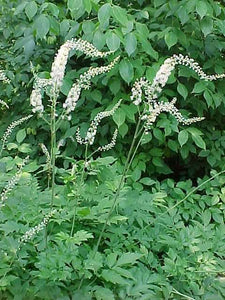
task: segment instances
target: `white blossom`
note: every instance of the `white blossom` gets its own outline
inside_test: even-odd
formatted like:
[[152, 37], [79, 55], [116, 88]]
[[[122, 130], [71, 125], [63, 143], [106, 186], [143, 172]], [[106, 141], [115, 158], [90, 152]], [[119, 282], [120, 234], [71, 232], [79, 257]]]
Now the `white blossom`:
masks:
[[56, 209], [53, 209], [45, 216], [41, 223], [30, 229], [26, 232], [25, 233], [19, 240], [20, 243], [25, 243], [32, 239], [36, 234], [45, 228], [48, 223], [50, 219], [57, 211]]
[[112, 109], [107, 111], [101, 112], [96, 115], [93, 121], [92, 121], [84, 139], [81, 138], [80, 134], [80, 130], [78, 127], [76, 134], [76, 139], [79, 144], [87, 144], [92, 145], [94, 142], [97, 131], [98, 126], [100, 122], [102, 119], [113, 115], [120, 105], [122, 100], [121, 98]]
[[106, 66], [96, 67], [97, 68], [90, 67], [88, 71], [81, 75], [77, 81], [73, 85], [69, 92], [65, 102], [63, 105], [63, 108], [66, 109], [66, 113], [68, 114], [74, 111], [77, 102], [80, 96], [80, 95], [82, 88], [87, 89], [90, 87], [90, 79], [96, 76], [110, 71], [118, 61], [119, 57], [116, 57], [110, 64]]
[[9, 181], [3, 190], [0, 196], [0, 208], [4, 206], [5, 205], [4, 203], [8, 198], [8, 196], [9, 194], [18, 182], [22, 174], [22, 170], [25, 165], [28, 161], [29, 160], [29, 156], [27, 156], [22, 162], [20, 166], [18, 171], [16, 173]]
[[101, 52], [91, 44], [89, 42], [79, 39], [73, 39], [66, 41], [60, 48], [58, 52], [52, 65], [51, 74], [50, 72], [53, 85], [57, 90], [61, 87], [64, 76], [66, 64], [68, 59], [69, 53], [72, 50], [77, 50], [81, 51], [88, 56], [93, 57], [104, 57], [108, 55], [113, 52]]
[[2, 82], [9, 84], [10, 82], [10, 81], [5, 74], [4, 71], [0, 70], [0, 81], [4, 81]]
[[2, 144], [1, 151], [3, 150], [8, 139], [12, 133], [15, 127], [18, 126], [32, 117], [32, 115], [28, 115], [28, 116], [22, 118], [18, 120], [12, 122], [7, 128], [1, 140]]
[[146, 133], [147, 133], [150, 127], [155, 121], [158, 115], [163, 112], [167, 112], [174, 116], [177, 120], [178, 122], [183, 124], [184, 125], [190, 125], [190, 124], [204, 120], [204, 117], [199, 117], [187, 118], [183, 117], [183, 116], [175, 106], [176, 98], [173, 98], [171, 102], [159, 102], [155, 101], [152, 105], [149, 105], [149, 108], [147, 114], [143, 114], [145, 115], [141, 119], [145, 121], [145, 129]]
[[0, 99], [0, 104], [2, 104], [4, 106], [9, 109], [9, 107], [6, 102]]
[[118, 133], [118, 130], [116, 129], [113, 134], [111, 142], [105, 145], [98, 147], [97, 151], [108, 151], [110, 150], [115, 146]]

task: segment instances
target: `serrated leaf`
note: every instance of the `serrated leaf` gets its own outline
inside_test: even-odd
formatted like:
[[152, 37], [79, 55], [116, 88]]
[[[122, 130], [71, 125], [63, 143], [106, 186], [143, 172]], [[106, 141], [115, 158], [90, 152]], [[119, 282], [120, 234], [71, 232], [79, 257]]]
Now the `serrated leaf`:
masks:
[[197, 1], [196, 6], [196, 10], [198, 14], [200, 17], [201, 18], [203, 18], [206, 14], [208, 10], [208, 9], [207, 5], [205, 1]]
[[187, 89], [183, 84], [179, 83], [178, 82], [177, 90], [180, 95], [185, 99], [187, 98], [188, 94], [188, 90]]
[[47, 34], [50, 28], [50, 23], [48, 19], [45, 15], [41, 14], [43, 15], [41, 15], [35, 20], [34, 27], [36, 30], [37, 39], [38, 38], [43, 39]]
[[165, 37], [165, 41], [168, 47], [168, 49], [169, 49], [177, 43], [178, 39], [177, 40], [177, 35], [173, 32], [170, 32], [166, 33]]
[[96, 298], [96, 300], [114, 300], [115, 298], [113, 292], [107, 288], [102, 287], [100, 286], [96, 286], [98, 287], [94, 287], [95, 291], [94, 294]]
[[125, 112], [120, 108], [118, 108], [113, 115], [113, 119], [114, 121], [117, 125], [119, 128], [125, 121]]
[[16, 135], [16, 139], [18, 143], [20, 143], [25, 139], [26, 135], [26, 130], [24, 129], [22, 129], [18, 131]]
[[33, 20], [31, 19], [36, 15], [37, 11], [38, 8], [36, 2], [34, 1], [32, 1], [28, 3], [27, 4], [25, 8], [25, 12], [29, 20]]
[[133, 78], [134, 74], [133, 66], [129, 60], [125, 59], [124, 59], [120, 62], [119, 67], [119, 71], [122, 78], [128, 83], [130, 83]]
[[142, 254], [136, 253], [132, 253], [129, 252], [122, 254], [120, 258], [118, 260], [116, 264], [116, 266], [121, 266], [129, 264], [133, 264], [132, 265], [137, 262], [136, 261], [142, 257]]
[[137, 40], [135, 35], [133, 34], [135, 33], [128, 33], [125, 38], [125, 49], [128, 54], [128, 56], [129, 56], [134, 53], [137, 47]]
[[186, 143], [188, 140], [188, 132], [185, 130], [183, 130], [179, 132], [178, 136], [178, 140], [181, 147], [185, 144], [186, 144]]
[[106, 43], [108, 47], [111, 51], [116, 51], [120, 46], [120, 38], [113, 32], [108, 32], [107, 34]]
[[104, 28], [108, 27], [109, 23], [109, 19], [111, 15], [111, 5], [109, 3], [105, 3], [107, 4], [102, 5], [99, 10], [98, 13], [98, 19], [100, 23], [100, 25]]
[[105, 280], [113, 283], [114, 284], [119, 283], [117, 284], [125, 285], [127, 284], [127, 280], [126, 280], [120, 275], [115, 271], [113, 270], [103, 270], [101, 275]]

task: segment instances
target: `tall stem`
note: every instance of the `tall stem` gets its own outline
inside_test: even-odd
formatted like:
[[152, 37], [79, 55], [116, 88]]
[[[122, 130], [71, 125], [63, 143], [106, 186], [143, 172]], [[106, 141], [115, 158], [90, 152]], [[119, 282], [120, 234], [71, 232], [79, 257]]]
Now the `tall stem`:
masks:
[[51, 137], [51, 180], [51, 206], [53, 206], [55, 195], [55, 160], [56, 152], [55, 154], [56, 148], [56, 122], [55, 118], [56, 110], [56, 92], [54, 92], [54, 95], [52, 100], [51, 111], [51, 121], [50, 125]]
[[[86, 164], [88, 159], [88, 154], [87, 156], [88, 150], [88, 144], [86, 144], [85, 147], [85, 158], [83, 167], [81, 175], [80, 184], [80, 186], [82, 186], [84, 182], [84, 176]], [[76, 217], [77, 208], [78, 204], [78, 198], [77, 196], [76, 201], [74, 211], [72, 223], [72, 226], [70, 234], [71, 238], [73, 235], [74, 229]]]
[[[121, 189], [124, 183], [127, 173], [129, 169], [128, 167], [130, 166], [134, 157], [132, 154], [135, 144], [137, 137], [138, 139], [138, 134], [141, 120], [140, 116], [137, 124], [134, 135], [128, 154], [120, 181], [117, 189], [115, 195], [112, 205], [109, 211], [105, 222], [99, 236], [96, 246], [93, 256], [94, 258], [97, 252], [104, 233], [107, 225], [112, 213], [113, 212], [117, 202], [118, 198], [120, 194]], [[137, 150], [137, 146], [135, 149], [135, 154]], [[137, 144], [140, 145], [140, 143]], [[132, 161], [131, 159], [132, 157]]]

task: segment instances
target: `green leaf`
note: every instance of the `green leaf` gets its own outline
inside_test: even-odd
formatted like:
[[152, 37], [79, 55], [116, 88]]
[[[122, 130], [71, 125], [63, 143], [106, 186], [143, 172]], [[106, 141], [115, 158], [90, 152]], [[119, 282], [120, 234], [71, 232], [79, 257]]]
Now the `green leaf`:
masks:
[[127, 133], [129, 129], [126, 123], [123, 123], [119, 128], [119, 133], [124, 139], [124, 137]]
[[18, 131], [16, 135], [16, 139], [18, 143], [20, 143], [25, 139], [26, 135], [26, 130], [24, 129], [22, 129]]
[[192, 93], [201, 93], [206, 90], [206, 85], [202, 82], [197, 82], [194, 86], [193, 91], [192, 89]]
[[134, 53], [137, 47], [137, 40], [135, 35], [133, 34], [135, 33], [128, 33], [125, 38], [125, 49], [128, 54], [128, 56], [129, 56]]
[[185, 130], [183, 130], [179, 132], [178, 136], [178, 140], [181, 147], [188, 141], [188, 132]]
[[145, 177], [143, 178], [139, 181], [139, 182], [145, 185], [150, 186], [156, 183], [157, 182], [151, 179], [152, 178]]
[[82, 3], [83, 4], [81, 0], [68, 0], [67, 4], [68, 8], [72, 11], [73, 10], [78, 10], [82, 7]]
[[127, 26], [128, 21], [127, 14], [126, 10], [120, 7], [119, 6], [113, 5], [112, 10], [114, 18], [123, 26]]
[[207, 5], [205, 1], [197, 1], [196, 8], [196, 10], [201, 19], [205, 16], [208, 10], [208, 9]]
[[18, 148], [19, 152], [25, 153], [29, 153], [32, 152], [31, 145], [26, 143], [21, 144]]
[[211, 217], [211, 212], [208, 210], [207, 210], [203, 212], [202, 215], [202, 219], [204, 226], [206, 226], [210, 223]]
[[109, 19], [111, 15], [111, 5], [109, 3], [105, 3], [107, 4], [102, 5], [99, 10], [98, 13], [98, 19], [100, 23], [101, 27], [106, 28], [108, 27], [109, 23]]
[[201, 20], [200, 25], [201, 31], [203, 32], [204, 36], [206, 36], [212, 32], [213, 30], [213, 21], [211, 17], [205, 17], [205, 18]]
[[178, 39], [177, 40], [177, 35], [173, 32], [169, 32], [165, 34], [165, 41], [168, 47], [168, 49], [169, 49], [177, 43]]
[[129, 264], [133, 264], [132, 265], [139, 259], [144, 255], [137, 253], [132, 253], [128, 252], [123, 254], [122, 254], [118, 260], [116, 264], [116, 266], [121, 266]]
[[41, 14], [43, 15], [41, 15], [35, 20], [34, 27], [36, 30], [36, 34], [37, 38], [43, 39], [47, 34], [50, 28], [50, 23], [48, 19], [45, 15]]
[[127, 279], [126, 281], [123, 277], [113, 270], [103, 270], [101, 275], [106, 281], [111, 282], [114, 284], [126, 285], [127, 283]]
[[113, 115], [113, 119], [114, 121], [117, 125], [119, 128], [125, 121], [125, 112], [120, 108], [119, 107]]
[[33, 20], [31, 19], [36, 15], [37, 11], [38, 8], [36, 2], [34, 1], [32, 1], [28, 3], [27, 4], [25, 8], [25, 12], [29, 20]]
[[102, 286], [98, 286], [94, 288], [96, 289], [94, 293], [94, 294], [96, 298], [96, 300], [114, 300], [115, 298], [113, 292], [107, 288], [101, 287]]
[[185, 99], [186, 99], [188, 95], [188, 91], [186, 87], [184, 87], [186, 86], [180, 83], [178, 83], [177, 90], [180, 95]]
[[192, 137], [192, 138], [194, 142], [198, 147], [204, 149], [205, 151], [206, 147], [205, 143], [204, 141], [200, 135], [202, 135], [201, 131], [197, 130], [199, 129], [193, 128], [187, 128], [187, 130], [191, 133]]
[[128, 83], [130, 83], [133, 78], [134, 74], [133, 66], [129, 60], [125, 59], [124, 59], [120, 62], [119, 67], [119, 71], [122, 78]]
[[106, 43], [108, 47], [111, 51], [116, 51], [120, 46], [120, 38], [113, 32], [108, 32], [107, 35], [106, 39]]
[[100, 50], [104, 47], [105, 43], [105, 36], [102, 31], [98, 30], [97, 30], [94, 35], [93, 40], [93, 45], [99, 49]]
[[88, 14], [90, 14], [90, 13], [92, 9], [92, 4], [91, 0], [83, 0], [84, 6], [85, 9]]

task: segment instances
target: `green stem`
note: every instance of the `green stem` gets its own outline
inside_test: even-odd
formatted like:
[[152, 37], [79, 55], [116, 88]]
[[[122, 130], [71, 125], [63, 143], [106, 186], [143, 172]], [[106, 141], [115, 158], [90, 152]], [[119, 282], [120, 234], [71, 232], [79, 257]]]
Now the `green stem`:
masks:
[[[81, 186], [83, 185], [84, 181], [85, 168], [88, 158], [87, 154], [88, 152], [88, 144], [86, 144], [85, 147], [85, 158], [83, 167], [81, 176], [80, 185]], [[72, 223], [72, 226], [70, 234], [71, 238], [73, 236], [75, 224], [76, 216], [77, 209], [78, 203], [78, 196], [76, 199], [74, 211]]]
[[56, 152], [55, 154], [56, 146], [56, 122], [55, 118], [56, 108], [56, 95], [54, 95], [52, 100], [51, 113], [51, 122], [50, 126], [51, 134], [51, 180], [52, 178], [51, 185], [51, 189], [52, 193], [51, 194], [51, 206], [53, 206], [55, 195], [55, 168]]
[[138, 136], [139, 129], [141, 120], [141, 118], [139, 118], [135, 131], [133, 139], [130, 147], [123, 171], [120, 182], [119, 183], [112, 205], [107, 215], [106, 221], [105, 222], [100, 233], [96, 246], [93, 256], [93, 258], [94, 258], [97, 252], [104, 233], [107, 225], [112, 213], [113, 212], [117, 202], [118, 198], [120, 194], [121, 189], [124, 183], [128, 170], [128, 166], [130, 166], [132, 162], [131, 160], [131, 156], [132, 158], [135, 156], [132, 156], [132, 152], [134, 148], [136, 140]]

